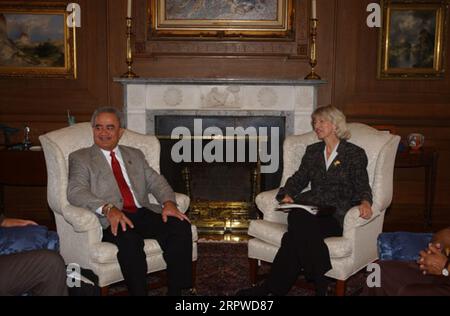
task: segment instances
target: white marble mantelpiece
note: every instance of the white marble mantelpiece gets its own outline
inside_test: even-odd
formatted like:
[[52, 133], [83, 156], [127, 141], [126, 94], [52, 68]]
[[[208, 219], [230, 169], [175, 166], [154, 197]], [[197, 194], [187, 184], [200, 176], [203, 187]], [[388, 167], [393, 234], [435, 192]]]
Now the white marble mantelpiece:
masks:
[[311, 130], [310, 119], [311, 114], [317, 106], [317, 92], [318, 86], [327, 82], [319, 80], [232, 79], [171, 79], [143, 78], [131, 79], [117, 78], [113, 81], [121, 83], [124, 87], [124, 110], [126, 114], [128, 128], [141, 133], [154, 134], [154, 119], [156, 115], [187, 115], [246, 116], [286, 116], [286, 135], [301, 134]]

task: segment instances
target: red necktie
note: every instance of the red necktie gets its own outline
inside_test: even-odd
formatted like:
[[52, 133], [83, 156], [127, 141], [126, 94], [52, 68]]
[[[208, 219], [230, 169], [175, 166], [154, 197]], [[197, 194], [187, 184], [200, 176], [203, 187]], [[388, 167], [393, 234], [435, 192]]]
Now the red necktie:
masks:
[[112, 170], [116, 179], [119, 188], [124, 202], [123, 205], [123, 210], [133, 213], [137, 211], [137, 206], [135, 205], [132, 193], [124, 178], [120, 165], [113, 151], [110, 152]]

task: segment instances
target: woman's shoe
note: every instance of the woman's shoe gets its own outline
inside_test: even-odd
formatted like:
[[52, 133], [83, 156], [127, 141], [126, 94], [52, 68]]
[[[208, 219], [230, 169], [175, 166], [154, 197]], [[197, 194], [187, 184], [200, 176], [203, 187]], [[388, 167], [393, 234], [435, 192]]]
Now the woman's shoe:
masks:
[[271, 295], [270, 291], [263, 285], [258, 285], [260, 286], [249, 287], [251, 288], [242, 289], [236, 292], [236, 296], [267, 296]]
[[318, 296], [328, 296], [328, 287], [330, 283], [330, 281], [327, 277], [323, 276], [318, 278], [317, 278], [315, 282], [315, 295]]

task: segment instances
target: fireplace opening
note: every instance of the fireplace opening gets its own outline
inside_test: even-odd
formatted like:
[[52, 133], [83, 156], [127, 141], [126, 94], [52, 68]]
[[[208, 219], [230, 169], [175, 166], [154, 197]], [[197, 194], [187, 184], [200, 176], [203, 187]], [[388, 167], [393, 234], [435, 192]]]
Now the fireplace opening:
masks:
[[191, 200], [189, 214], [190, 219], [194, 222], [199, 229], [204, 232], [236, 232], [245, 231], [248, 227], [248, 221], [258, 217], [254, 201], [256, 196], [260, 191], [260, 171], [258, 163], [188, 163], [184, 164], [183, 173], [183, 179], [186, 187], [186, 191]]
[[[285, 127], [284, 117], [266, 116], [206, 116], [163, 115], [155, 117], [155, 132], [161, 142], [161, 171], [175, 191], [187, 194], [191, 199], [188, 215], [200, 232], [224, 233], [229, 232], [247, 232], [249, 220], [257, 218], [261, 215], [254, 202], [256, 196], [259, 192], [276, 188], [279, 184], [281, 178], [282, 162], [282, 144], [284, 139]], [[257, 129], [261, 128], [278, 128], [278, 139], [271, 139], [271, 134], [254, 136], [232, 136], [226, 135], [227, 127], [248, 129], [250, 127]], [[268, 163], [261, 162], [260, 156], [261, 144], [271, 153], [277, 151], [279, 164], [274, 173], [265, 173], [261, 172]], [[208, 162], [208, 157], [195, 157], [195, 146], [204, 150], [218, 139], [223, 141], [221, 146], [216, 147], [209, 152], [218, 157], [223, 156], [223, 160]], [[190, 151], [187, 155], [181, 150], [185, 157], [191, 157], [180, 161], [172, 155], [175, 148], [180, 145], [180, 140], [184, 140]], [[213, 128], [227, 136], [206, 136], [199, 132], [196, 124], [200, 118], [202, 123], [202, 131]], [[185, 131], [189, 131], [189, 135], [173, 138], [173, 130], [181, 128]], [[255, 161], [254, 149], [254, 143], [258, 143]], [[243, 150], [245, 153], [244, 157], [238, 157]], [[234, 148], [232, 153], [229, 152], [230, 148]]]

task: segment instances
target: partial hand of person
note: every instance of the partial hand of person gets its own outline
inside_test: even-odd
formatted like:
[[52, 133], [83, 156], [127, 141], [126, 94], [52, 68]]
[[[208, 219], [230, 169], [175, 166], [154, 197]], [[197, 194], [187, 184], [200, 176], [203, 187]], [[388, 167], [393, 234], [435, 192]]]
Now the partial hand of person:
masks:
[[31, 225], [39, 225], [35, 222], [30, 220], [19, 219], [13, 218], [4, 218], [4, 219], [1, 224], [1, 227], [21, 227]]
[[420, 257], [418, 261], [419, 267], [423, 274], [441, 275], [447, 261], [447, 258], [444, 253], [442, 253], [440, 244], [430, 244], [427, 250], [420, 251]]
[[281, 203], [286, 203], [290, 204], [294, 203], [294, 201], [287, 193], [281, 201]]
[[169, 216], [178, 218], [179, 219], [183, 221], [186, 220], [190, 223], [190, 221], [188, 217], [183, 213], [179, 211], [175, 203], [171, 201], [168, 201], [163, 204], [162, 217], [164, 223], [166, 223], [168, 219]]
[[363, 202], [359, 205], [360, 217], [364, 219], [369, 219], [371, 218], [373, 213], [372, 208], [369, 202], [367, 201], [361, 201]]
[[132, 222], [122, 211], [115, 207], [114, 207], [107, 213], [107, 218], [111, 225], [111, 231], [114, 236], [117, 236], [117, 232], [120, 224], [123, 232], [124, 230], [124, 233], [127, 229], [127, 225], [132, 228], [134, 228], [134, 226]]

